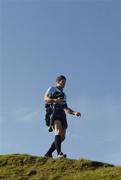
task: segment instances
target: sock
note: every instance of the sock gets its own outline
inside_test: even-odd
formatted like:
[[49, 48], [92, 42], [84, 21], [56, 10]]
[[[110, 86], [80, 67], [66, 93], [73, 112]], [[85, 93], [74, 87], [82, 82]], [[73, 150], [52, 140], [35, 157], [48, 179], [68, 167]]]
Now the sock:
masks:
[[52, 154], [55, 150], [56, 149], [55, 144], [55, 142], [52, 143], [50, 148], [46, 154], [47, 155], [52, 155]]
[[57, 152], [58, 155], [61, 151], [61, 135], [56, 135], [55, 138], [55, 145]]
[[[51, 145], [49, 149], [46, 154], [46, 155], [50, 155], [51, 156], [53, 152], [54, 152], [56, 148], [55, 144], [55, 140]], [[62, 142], [61, 143], [65, 140], [64, 139], [60, 141]]]

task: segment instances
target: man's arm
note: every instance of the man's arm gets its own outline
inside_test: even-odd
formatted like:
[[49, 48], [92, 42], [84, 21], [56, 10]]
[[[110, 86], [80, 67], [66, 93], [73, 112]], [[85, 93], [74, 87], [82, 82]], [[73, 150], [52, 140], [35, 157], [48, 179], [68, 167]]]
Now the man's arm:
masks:
[[49, 96], [45, 95], [44, 97], [44, 101], [47, 103], [53, 103], [62, 104], [63, 103], [63, 99], [59, 98], [55, 99], [56, 98], [50, 98]]
[[65, 110], [65, 112], [69, 114], [71, 114], [77, 116], [81, 116], [81, 113], [79, 112], [77, 112], [68, 107], [63, 109]]

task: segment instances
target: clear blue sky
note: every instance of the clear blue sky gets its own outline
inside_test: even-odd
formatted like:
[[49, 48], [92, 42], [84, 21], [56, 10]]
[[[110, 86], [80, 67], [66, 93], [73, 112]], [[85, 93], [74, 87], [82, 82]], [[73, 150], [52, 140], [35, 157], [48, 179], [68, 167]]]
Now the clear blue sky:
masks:
[[83, 158], [107, 162], [115, 164], [121, 165], [121, 99], [120, 89], [121, 87], [121, 78], [120, 73], [121, 69], [120, 58], [120, 50], [121, 46], [120, 41], [120, 15], [121, 6], [120, 1], [116, 0], [108, 1], [110, 0], [78, 1], [60, 0], [56, 1], [52, 0], [44, 1], [34, 0], [0, 0], [1, 11], [0, 26], [0, 77], [0, 154], [17, 153], [25, 153], [43, 156], [54, 138], [54, 134], [47, 131], [44, 120], [44, 114], [45, 112], [43, 98], [44, 93], [49, 86], [55, 85], [55, 80], [57, 75], [64, 74], [67, 78], [67, 82], [65, 90], [69, 107], [82, 113], [81, 119], [67, 114], [69, 126], [66, 139], [62, 147], [64, 152], [68, 154], [68, 157], [78, 159]]

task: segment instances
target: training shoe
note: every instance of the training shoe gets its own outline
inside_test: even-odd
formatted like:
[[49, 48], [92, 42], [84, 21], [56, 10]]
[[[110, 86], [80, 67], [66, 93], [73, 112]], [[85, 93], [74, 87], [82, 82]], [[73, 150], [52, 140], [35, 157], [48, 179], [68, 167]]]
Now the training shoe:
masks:
[[53, 158], [52, 154], [47, 154], [47, 153], [43, 156], [49, 158]]
[[67, 156], [67, 155], [62, 153], [61, 151], [58, 155], [58, 158], [62, 158], [62, 157], [66, 158]]

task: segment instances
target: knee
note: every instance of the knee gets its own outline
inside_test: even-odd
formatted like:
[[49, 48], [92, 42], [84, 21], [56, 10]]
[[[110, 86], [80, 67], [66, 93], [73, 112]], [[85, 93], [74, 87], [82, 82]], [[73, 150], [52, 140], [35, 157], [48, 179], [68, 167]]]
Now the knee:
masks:
[[62, 134], [61, 129], [56, 129], [55, 131], [55, 135], [61, 135]]

